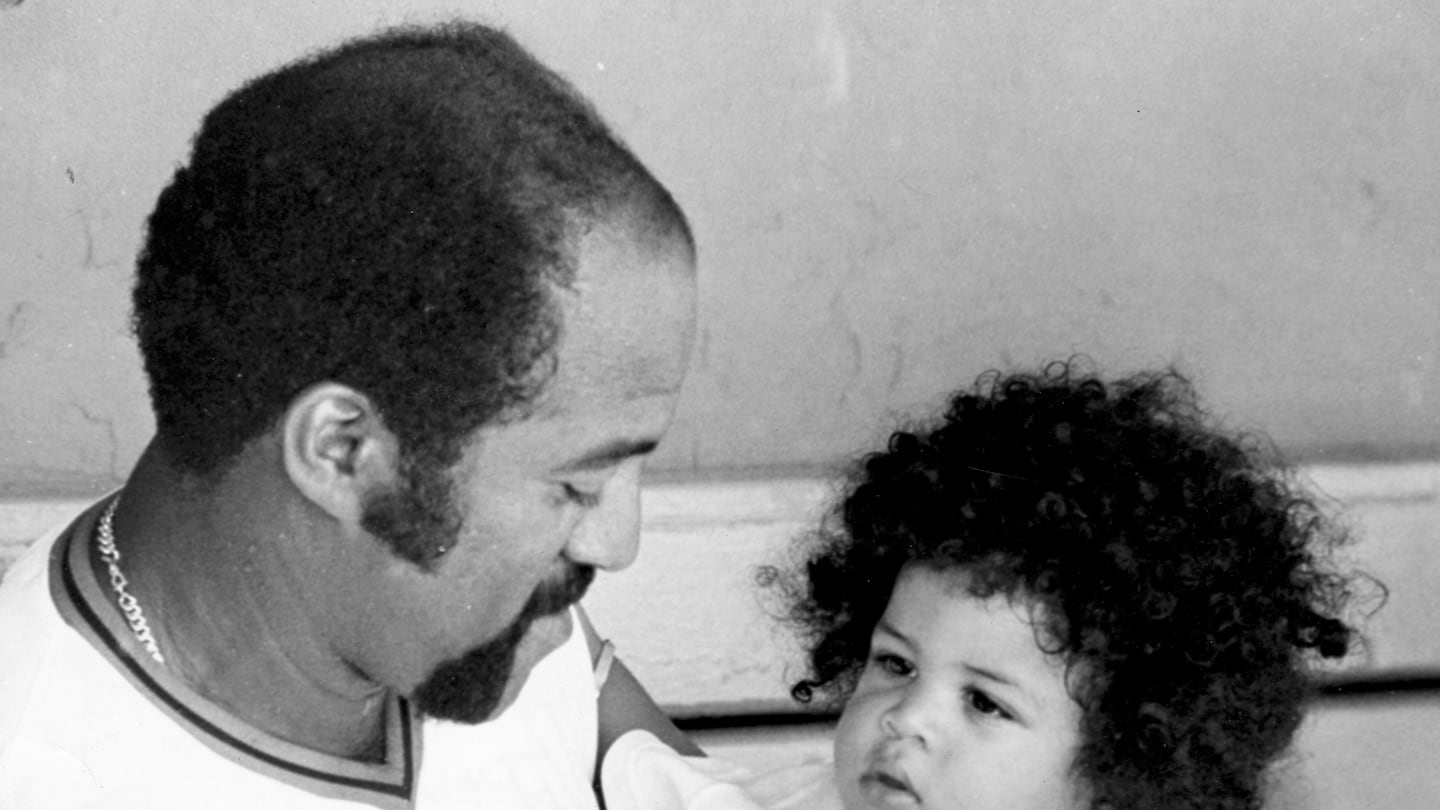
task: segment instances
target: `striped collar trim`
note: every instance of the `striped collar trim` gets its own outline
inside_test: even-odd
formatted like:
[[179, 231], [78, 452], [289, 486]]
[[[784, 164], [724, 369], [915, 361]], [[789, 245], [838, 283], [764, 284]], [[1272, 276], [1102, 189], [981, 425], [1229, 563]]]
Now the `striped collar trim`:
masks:
[[108, 497], [84, 512], [58, 539], [50, 555], [50, 594], [64, 620], [148, 699], [200, 741], [229, 760], [274, 779], [324, 797], [368, 803], [386, 810], [408, 810], [413, 804], [420, 753], [419, 719], [405, 700], [392, 694], [386, 708], [386, 757], [384, 763], [366, 763], [322, 753], [282, 739], [250, 725], [204, 697], [147, 656], [104, 586], [90, 554], [91, 538]]

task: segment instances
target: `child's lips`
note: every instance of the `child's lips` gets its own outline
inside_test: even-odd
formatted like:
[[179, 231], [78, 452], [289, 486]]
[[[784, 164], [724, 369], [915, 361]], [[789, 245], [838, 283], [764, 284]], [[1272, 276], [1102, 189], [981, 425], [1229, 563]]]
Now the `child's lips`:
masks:
[[875, 807], [898, 808], [908, 808], [920, 806], [923, 802], [913, 788], [903, 771], [890, 764], [880, 764], [873, 767], [862, 775], [860, 782], [862, 791]]

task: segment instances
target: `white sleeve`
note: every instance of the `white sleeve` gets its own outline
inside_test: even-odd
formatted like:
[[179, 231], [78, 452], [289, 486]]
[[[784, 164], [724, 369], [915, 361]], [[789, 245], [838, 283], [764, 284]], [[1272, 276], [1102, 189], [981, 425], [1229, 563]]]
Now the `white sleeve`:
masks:
[[807, 760], [757, 773], [721, 759], [681, 756], [649, 732], [637, 729], [625, 733], [613, 744], [602, 763], [601, 782], [608, 810], [840, 810], [841, 803], [833, 781], [833, 766], [827, 761]]
[[648, 731], [637, 729], [625, 733], [615, 741], [607, 753], [601, 769], [602, 788], [607, 810], [765, 810], [745, 792], [742, 784], [751, 774], [744, 769], [719, 759], [681, 756]]

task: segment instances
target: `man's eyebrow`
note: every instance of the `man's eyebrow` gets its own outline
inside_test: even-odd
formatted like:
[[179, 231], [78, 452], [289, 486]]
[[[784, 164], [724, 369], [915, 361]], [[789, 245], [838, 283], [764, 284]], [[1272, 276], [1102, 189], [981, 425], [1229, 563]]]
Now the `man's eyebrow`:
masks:
[[622, 439], [609, 442], [592, 449], [580, 456], [564, 463], [555, 469], [555, 472], [567, 473], [593, 471], [610, 467], [631, 457], [650, 454], [657, 446], [658, 442], [654, 440], [634, 440]]

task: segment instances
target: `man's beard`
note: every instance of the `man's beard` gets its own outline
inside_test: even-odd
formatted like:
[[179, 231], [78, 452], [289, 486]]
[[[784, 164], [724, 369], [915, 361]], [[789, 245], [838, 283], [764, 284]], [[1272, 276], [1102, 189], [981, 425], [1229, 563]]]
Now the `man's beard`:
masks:
[[[512, 674], [518, 647], [535, 619], [562, 612], [580, 600], [596, 574], [594, 567], [571, 565], [561, 579], [540, 582], [514, 621], [491, 640], [437, 666], [410, 696], [419, 710], [427, 716], [471, 724], [487, 720], [498, 707]], [[427, 571], [456, 544], [464, 520], [455, 506], [448, 476], [431, 465], [413, 464], [403, 473], [400, 485], [368, 494], [363, 507], [362, 527], [388, 544], [394, 553]]]
[[451, 479], [444, 469], [437, 464], [405, 462], [400, 471], [400, 481], [396, 484], [367, 492], [362, 505], [361, 525], [367, 531], [387, 544], [393, 553], [427, 571], [431, 570], [439, 558], [455, 545], [462, 527], [463, 517], [455, 505]]
[[581, 598], [596, 574], [592, 566], [575, 566], [568, 569], [563, 580], [542, 582], [533, 593], [515, 620], [495, 638], [476, 647], [459, 657], [441, 663], [410, 696], [421, 713], [429, 717], [473, 724], [489, 719], [500, 704], [511, 676], [518, 647], [534, 619], [564, 611]]

